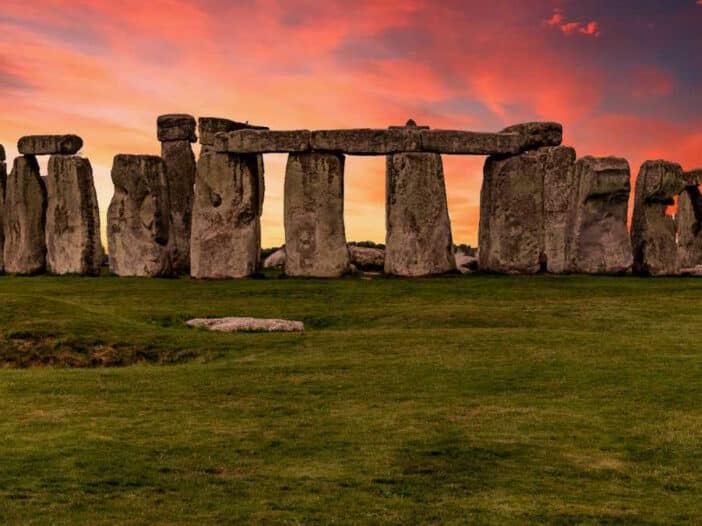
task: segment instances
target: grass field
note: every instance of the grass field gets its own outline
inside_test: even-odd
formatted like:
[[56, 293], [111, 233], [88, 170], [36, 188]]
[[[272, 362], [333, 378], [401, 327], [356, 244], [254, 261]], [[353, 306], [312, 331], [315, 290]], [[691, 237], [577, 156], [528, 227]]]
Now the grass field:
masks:
[[[0, 504], [0, 524], [525, 524], [665, 524], [702, 523], [702, 280], [621, 278], [457, 276], [431, 280], [349, 279], [334, 281], [269, 279], [221, 282], [101, 278], [0, 278]], [[308, 330], [303, 335], [219, 334], [186, 328], [182, 322], [191, 317], [229, 315], [303, 319]], [[131, 364], [123, 367], [76, 367]]]

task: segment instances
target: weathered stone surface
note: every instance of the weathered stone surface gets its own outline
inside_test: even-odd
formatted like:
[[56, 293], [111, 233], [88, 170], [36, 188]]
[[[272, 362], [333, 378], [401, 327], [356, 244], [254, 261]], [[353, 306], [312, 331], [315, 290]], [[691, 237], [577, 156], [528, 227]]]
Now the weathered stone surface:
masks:
[[627, 227], [627, 211], [630, 192], [630, 171], [628, 162], [624, 159], [612, 157], [603, 158], [585, 157], [576, 162], [575, 177], [578, 187], [569, 229], [570, 242], [569, 247], [569, 261], [574, 272], [590, 274], [621, 274], [628, 271], [632, 264], [631, 244]]
[[107, 213], [107, 232], [111, 271], [120, 276], [142, 276], [151, 277], [172, 275], [171, 257], [172, 253], [169, 194], [165, 163], [160, 157], [147, 155], [117, 155], [114, 159], [111, 176], [115, 187], [115, 192]]
[[16, 274], [35, 274], [45, 270], [46, 253], [45, 236], [45, 219], [47, 199], [44, 182], [40, 176], [38, 163], [34, 155], [15, 158], [13, 168], [7, 180], [5, 203], [4, 232], [5, 236], [4, 251], [5, 272]]
[[305, 152], [310, 150], [311, 140], [311, 132], [307, 130], [279, 131], [270, 130], [252, 130], [246, 129], [232, 132], [216, 134], [214, 147], [215, 151], [241, 154], [260, 153], [284, 153]]
[[660, 276], [680, 274], [680, 265], [677, 254], [676, 235], [676, 227], [673, 218], [665, 213], [667, 208], [674, 204], [674, 197], [684, 189], [683, 173], [680, 165], [664, 161], [646, 161], [641, 167], [636, 183], [634, 211], [632, 221], [631, 236], [634, 259], [634, 272], [641, 275]]
[[285, 247], [280, 248], [271, 254], [264, 260], [263, 265], [264, 269], [282, 269], [285, 267], [286, 255]]
[[699, 187], [700, 183], [699, 179], [686, 178], [686, 188], [680, 195], [678, 199], [678, 210], [675, 218], [678, 228], [678, 250], [679, 264], [683, 269], [702, 266], [702, 194]]
[[544, 147], [559, 146], [562, 142], [563, 128], [561, 124], [553, 122], [530, 122], [513, 125], [503, 130], [502, 133], [516, 133], [520, 135], [521, 139], [521, 147], [523, 151], [538, 149]]
[[[5, 204], [5, 199], [7, 179], [7, 173], [6, 164], [4, 161], [0, 161], [0, 273], [4, 271], [4, 243], [5, 239], [4, 228]], [[0, 150], [2, 147], [0, 144]]]
[[265, 130], [269, 128], [262, 126], [258, 126], [222, 118], [208, 117], [200, 117], [198, 121], [199, 136], [200, 144], [210, 147], [214, 146], [216, 139], [216, 134], [230, 132], [244, 129]]
[[451, 228], [448, 212], [442, 160], [440, 155], [428, 153], [406, 153], [388, 156], [386, 176], [386, 243], [384, 269], [387, 274], [406, 276], [424, 276], [442, 274], [455, 269]]
[[378, 248], [364, 247], [353, 245], [349, 245], [349, 249], [351, 262], [357, 269], [364, 271], [384, 271], [385, 251], [386, 250]]
[[286, 275], [298, 277], [321, 277], [325, 278], [338, 277], [349, 271], [350, 254], [346, 243], [343, 210], [344, 180], [344, 155], [331, 153], [311, 152], [290, 155], [287, 164], [285, 180], [285, 218], [286, 260], [285, 271]]
[[87, 159], [79, 157], [54, 155], [49, 159], [48, 174], [46, 180], [47, 192], [46, 239], [48, 269], [54, 274], [69, 274], [98, 275], [103, 258], [103, 253], [100, 237], [100, 222], [98, 206], [91, 165]]
[[464, 252], [458, 251], [455, 254], [456, 268], [463, 274], [468, 274], [477, 271], [479, 268], [479, 262], [478, 257], [470, 255]]
[[241, 278], [255, 274], [258, 270], [260, 255], [260, 219], [263, 195], [263, 166], [260, 156], [205, 152], [199, 157], [196, 178], [191, 241], [191, 275], [196, 278], [220, 279], [229, 278]]
[[569, 218], [573, 211], [578, 187], [575, 177], [575, 167], [576, 153], [573, 148], [561, 146], [541, 148], [526, 155], [535, 155], [543, 175], [544, 201], [543, 224], [543, 241], [542, 250], [547, 272], [554, 273], [570, 272], [570, 263], [568, 259], [568, 245], [570, 241], [568, 234]]
[[196, 129], [196, 122], [193, 116], [185, 114], [168, 114], [157, 117], [157, 135], [159, 142], [186, 140], [190, 142], [197, 142]]
[[196, 169], [195, 157], [189, 141], [185, 140], [162, 142], [161, 156], [165, 163], [168, 185], [172, 234], [171, 244], [173, 249], [172, 260], [172, 270], [174, 274], [188, 274], [190, 270], [190, 247], [192, 212]]
[[189, 327], [203, 328], [214, 331], [227, 332], [304, 332], [304, 322], [278, 319], [261, 319], [245, 317], [228, 317], [226, 318], [217, 318], [193, 319], [186, 322]]
[[421, 151], [421, 136], [417, 131], [411, 128], [405, 127], [403, 128], [377, 129], [350, 129], [313, 131], [311, 138], [311, 146], [313, 150], [337, 152], [355, 155], [384, 155], [396, 153]]
[[83, 142], [81, 138], [75, 135], [34, 135], [30, 136], [25, 136], [19, 139], [18, 144], [18, 152], [25, 155], [52, 155], [56, 154], [65, 155], [72, 155], [77, 153], [83, 146]]
[[515, 155], [521, 152], [523, 140], [522, 136], [517, 133], [489, 133], [453, 130], [422, 130], [421, 135], [422, 151], [449, 154], [490, 155]]
[[480, 269], [484, 271], [512, 274], [530, 274], [544, 270], [545, 264], [543, 257], [543, 233], [544, 217], [543, 194], [544, 177], [542, 164], [536, 155], [524, 154], [505, 158], [499, 157], [489, 157], [485, 163], [481, 195], [479, 234], [480, 259]]

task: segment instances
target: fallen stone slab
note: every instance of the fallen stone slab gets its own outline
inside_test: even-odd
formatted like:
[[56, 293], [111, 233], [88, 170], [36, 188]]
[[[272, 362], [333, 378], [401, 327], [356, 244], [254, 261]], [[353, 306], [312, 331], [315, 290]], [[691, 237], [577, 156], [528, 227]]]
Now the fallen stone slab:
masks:
[[463, 274], [467, 274], [478, 271], [479, 267], [479, 262], [478, 257], [469, 255], [464, 252], [459, 251], [455, 253], [456, 268]]
[[668, 207], [674, 204], [674, 198], [685, 189], [682, 167], [678, 164], [660, 160], [643, 162], [636, 181], [635, 200], [631, 231], [631, 236], [634, 259], [634, 272], [639, 275], [654, 276], [679, 275], [680, 271], [676, 238], [677, 231], [674, 219], [666, 213]]
[[168, 114], [157, 117], [157, 135], [159, 142], [185, 140], [191, 142], [197, 142], [196, 129], [196, 122], [193, 116], [185, 114]]
[[18, 142], [18, 150], [20, 154], [27, 155], [52, 155], [56, 154], [63, 155], [72, 155], [77, 153], [83, 146], [83, 141], [78, 135], [32, 135], [20, 138]]
[[327, 278], [340, 277], [349, 271], [350, 257], [346, 242], [343, 209], [345, 156], [335, 153], [309, 152], [290, 155], [287, 163], [284, 188], [284, 213], [286, 258], [285, 269], [286, 275], [296, 277], [310, 277]]
[[304, 323], [300, 321], [296, 321], [279, 319], [263, 319], [247, 317], [226, 317], [224, 318], [202, 318], [189, 320], [185, 323], [191, 327], [208, 329], [212, 331], [227, 332], [304, 332]]
[[349, 250], [352, 264], [358, 269], [364, 271], [383, 271], [385, 258], [385, 250], [380, 248], [365, 247], [353, 245], [349, 245]]
[[410, 277], [438, 275], [455, 270], [455, 262], [450, 221], [448, 211], [442, 160], [440, 155], [429, 153], [405, 153], [387, 156], [386, 181], [386, 242], [384, 268], [386, 274]]
[[102, 264], [103, 252], [100, 237], [100, 221], [97, 197], [94, 184], [92, 168], [88, 159], [75, 156], [54, 155], [49, 160], [46, 181], [48, 199], [47, 203], [46, 226], [47, 268], [54, 274], [98, 275]]
[[682, 276], [691, 277], [702, 277], [702, 265], [697, 266], [685, 268], [684, 266], [681, 270], [681, 274]]
[[282, 247], [271, 254], [264, 260], [263, 264], [263, 268], [268, 269], [282, 269], [285, 267], [286, 255], [285, 247]]
[[569, 229], [570, 244], [568, 248], [572, 271], [585, 274], [599, 274], [616, 275], [626, 273], [632, 266], [632, 258], [631, 243], [627, 227], [628, 207], [630, 192], [630, 172], [629, 163], [624, 159], [613, 157], [600, 158], [584, 157], [576, 161], [575, 177], [578, 188], [573, 208], [572, 225]]
[[314, 151], [328, 151], [356, 155], [384, 155], [407, 152], [420, 152], [422, 147], [420, 134], [411, 127], [385, 129], [348, 129], [313, 131], [311, 137], [311, 146]]
[[516, 133], [520, 135], [521, 139], [521, 147], [523, 151], [534, 150], [544, 147], [553, 147], [561, 145], [563, 137], [563, 128], [561, 124], [553, 122], [528, 122], [514, 125], [504, 129], [501, 133]]
[[27, 155], [15, 159], [12, 171], [7, 179], [4, 216], [4, 257], [5, 271], [12, 274], [30, 275], [45, 271], [46, 258], [45, 225], [47, 198], [45, 184], [40, 174], [37, 159], [33, 156]]
[[307, 130], [279, 131], [273, 130], [258, 130], [247, 129], [232, 132], [216, 134], [215, 139], [214, 150], [218, 152], [225, 152], [241, 154], [284, 153], [293, 153], [310, 151], [311, 145], [311, 132]]
[[209, 117], [202, 117], [198, 119], [199, 139], [201, 145], [212, 147], [215, 145], [217, 133], [224, 133], [246, 129], [261, 130], [268, 130], [269, 128], [262, 126], [258, 126], [223, 118]]
[[253, 154], [241, 155], [209, 151], [201, 154], [197, 167], [191, 241], [191, 276], [195, 278], [213, 279], [243, 278], [255, 274], [259, 269], [261, 249], [261, 227], [260, 222], [264, 189], [262, 156]]
[[130, 276], [153, 277], [172, 275], [172, 241], [168, 184], [165, 164], [161, 157], [149, 155], [129, 155], [121, 154], [114, 157], [111, 175], [115, 187], [115, 191], [107, 212], [107, 233], [111, 271], [118, 276]]

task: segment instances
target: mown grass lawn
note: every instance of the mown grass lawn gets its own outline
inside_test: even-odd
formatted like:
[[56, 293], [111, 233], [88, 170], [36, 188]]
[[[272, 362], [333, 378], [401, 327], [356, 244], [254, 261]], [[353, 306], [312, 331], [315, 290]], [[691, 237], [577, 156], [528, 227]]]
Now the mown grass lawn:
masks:
[[[334, 281], [268, 279], [219, 282], [102, 278], [44, 278], [0, 278], [0, 503], [0, 524], [525, 524], [663, 524], [702, 523], [702, 280], [621, 278], [460, 276], [429, 280], [349, 279]], [[302, 319], [308, 328], [304, 334], [215, 334], [183, 326], [190, 317], [241, 315]]]

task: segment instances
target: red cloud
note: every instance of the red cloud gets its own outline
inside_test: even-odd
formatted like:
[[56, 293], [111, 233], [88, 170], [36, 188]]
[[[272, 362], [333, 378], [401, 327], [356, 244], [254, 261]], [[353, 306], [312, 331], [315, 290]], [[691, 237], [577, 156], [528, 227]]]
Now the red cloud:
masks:
[[[587, 36], [591, 36], [596, 38], [600, 36], [599, 25], [597, 21], [591, 21], [587, 24], [577, 21], [568, 21], [561, 8], [555, 8], [550, 18], [545, 20], [546, 25], [553, 27], [558, 29], [566, 35], [574, 35], [579, 34]], [[698, 0], [698, 3], [702, 3], [702, 0]]]

